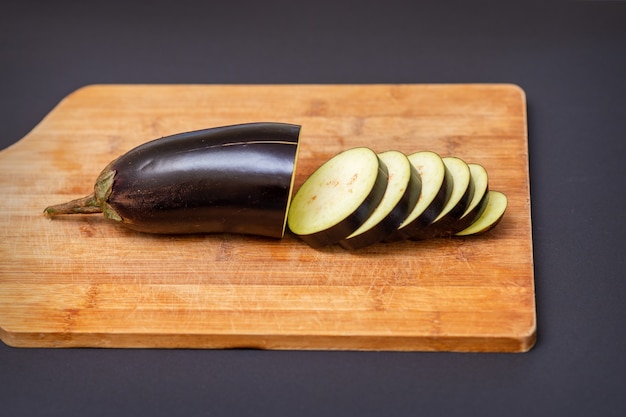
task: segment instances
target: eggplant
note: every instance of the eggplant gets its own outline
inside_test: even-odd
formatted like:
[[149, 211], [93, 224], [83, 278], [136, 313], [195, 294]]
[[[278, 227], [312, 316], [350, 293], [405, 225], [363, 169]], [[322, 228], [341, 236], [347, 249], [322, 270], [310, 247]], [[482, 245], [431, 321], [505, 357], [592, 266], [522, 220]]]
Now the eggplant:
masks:
[[153, 140], [136, 147], [108, 164], [97, 178], [93, 194], [84, 198], [46, 208], [44, 212], [49, 218], [64, 214], [91, 213], [103, 213], [105, 217], [136, 231], [161, 234], [218, 233], [238, 233], [280, 238], [284, 235], [288, 210], [291, 198], [299, 140], [300, 126], [286, 123], [260, 122], [218, 127], [178, 134]]
[[337, 243], [356, 231], [370, 216], [382, 200], [388, 184], [388, 169], [375, 152], [368, 148], [360, 147], [344, 151], [332, 157], [313, 172], [304, 182], [295, 195], [291, 203], [288, 216], [288, 228], [314, 249]]
[[480, 216], [469, 226], [465, 229], [455, 234], [457, 236], [465, 236], [482, 234], [494, 228], [502, 219], [508, 204], [508, 200], [505, 194], [497, 191], [488, 191], [487, 195], [488, 199], [486, 207]]
[[464, 213], [474, 194], [474, 184], [471, 179], [471, 172], [467, 163], [461, 159], [456, 157], [444, 157], [442, 159], [448, 171], [451, 175], [452, 180], [451, 182], [452, 186], [450, 195], [445, 205], [433, 222], [413, 235], [412, 239], [417, 240], [450, 235], [453, 226], [460, 218]]
[[437, 153], [429, 151], [421, 151], [408, 155], [408, 159], [416, 169], [421, 179], [421, 192], [416, 204], [405, 220], [398, 227], [385, 241], [392, 242], [413, 238], [432, 222], [438, 216], [448, 200], [452, 189], [452, 177], [442, 159]]
[[488, 175], [486, 169], [481, 165], [473, 163], [469, 163], [468, 165], [472, 182], [474, 187], [474, 194], [465, 211], [462, 216], [446, 229], [445, 236], [453, 235], [465, 229], [477, 220], [486, 208], [488, 201], [488, 193], [489, 189], [488, 182]]
[[402, 152], [392, 150], [377, 154], [388, 169], [388, 185], [382, 200], [370, 217], [353, 233], [338, 243], [345, 249], [354, 250], [366, 247], [383, 240], [397, 229], [415, 205], [420, 194], [421, 186], [421, 181], [416, 169]]

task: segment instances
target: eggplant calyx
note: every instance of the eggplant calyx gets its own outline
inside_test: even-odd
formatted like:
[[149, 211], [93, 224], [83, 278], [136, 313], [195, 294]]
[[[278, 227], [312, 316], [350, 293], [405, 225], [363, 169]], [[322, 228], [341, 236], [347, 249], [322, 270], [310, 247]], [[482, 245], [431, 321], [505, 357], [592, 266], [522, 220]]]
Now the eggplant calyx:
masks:
[[99, 176], [95, 184], [93, 193], [85, 197], [56, 205], [50, 206], [44, 209], [44, 215], [47, 217], [53, 217], [58, 215], [103, 213], [106, 218], [117, 221], [122, 221], [122, 219], [116, 211], [109, 205], [107, 201], [111, 193], [116, 171], [106, 168]]

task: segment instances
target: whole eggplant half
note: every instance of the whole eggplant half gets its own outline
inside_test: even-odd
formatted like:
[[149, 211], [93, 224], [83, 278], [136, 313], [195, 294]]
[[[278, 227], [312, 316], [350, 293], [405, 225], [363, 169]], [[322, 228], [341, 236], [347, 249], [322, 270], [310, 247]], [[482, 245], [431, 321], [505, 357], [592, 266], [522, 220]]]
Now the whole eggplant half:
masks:
[[111, 162], [100, 174], [95, 184], [94, 193], [84, 198], [46, 208], [43, 212], [50, 217], [65, 214], [88, 213], [103, 213], [105, 217], [137, 231], [164, 234], [213, 233], [239, 233], [281, 238], [284, 234], [293, 184], [300, 132], [300, 125], [267, 122], [226, 126], [178, 134], [150, 141], [135, 148]]

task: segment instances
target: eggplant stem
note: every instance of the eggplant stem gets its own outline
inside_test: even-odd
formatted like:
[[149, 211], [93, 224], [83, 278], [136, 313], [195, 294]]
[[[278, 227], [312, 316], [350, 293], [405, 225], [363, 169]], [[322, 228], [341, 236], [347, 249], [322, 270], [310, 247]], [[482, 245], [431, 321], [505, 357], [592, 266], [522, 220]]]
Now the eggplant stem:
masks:
[[96, 199], [95, 194], [91, 194], [91, 195], [64, 203], [47, 207], [44, 211], [44, 214], [48, 217], [53, 217], [57, 215], [70, 214], [83, 214], [102, 213], [103, 209]]

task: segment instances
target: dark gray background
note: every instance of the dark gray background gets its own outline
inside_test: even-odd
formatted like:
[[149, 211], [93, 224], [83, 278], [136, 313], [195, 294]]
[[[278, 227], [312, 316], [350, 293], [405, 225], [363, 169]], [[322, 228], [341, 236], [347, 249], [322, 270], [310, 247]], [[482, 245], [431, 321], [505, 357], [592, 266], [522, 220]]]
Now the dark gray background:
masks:
[[182, 350], [16, 349], [0, 344], [0, 413], [9, 416], [106, 415], [127, 416], [215, 415], [366, 416], [626, 416], [625, 305], [626, 294], [623, 160], [626, 148], [626, 2], [477, 3], [366, 1], [357, 2], [233, 1], [215, 2], [27, 1], [0, 6], [0, 148], [20, 140], [60, 99], [81, 86], [98, 83], [517, 83], [526, 91], [528, 102], [530, 163], [538, 322], [538, 344], [527, 354], [494, 354]]

